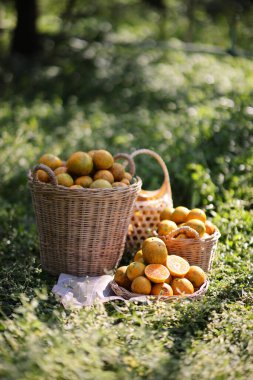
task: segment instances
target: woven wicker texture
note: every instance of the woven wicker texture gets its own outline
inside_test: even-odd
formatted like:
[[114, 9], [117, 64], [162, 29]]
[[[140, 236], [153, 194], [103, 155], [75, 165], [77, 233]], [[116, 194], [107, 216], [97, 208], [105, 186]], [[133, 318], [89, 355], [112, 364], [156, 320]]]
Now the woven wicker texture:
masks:
[[[134, 179], [134, 183], [127, 187], [108, 189], [71, 189], [57, 185], [53, 170], [42, 164], [36, 166], [28, 175], [28, 181], [31, 192], [39, 238], [40, 248], [40, 253], [42, 268], [54, 275], [65, 273], [81, 276], [85, 275], [92, 276], [101, 275], [117, 266], [123, 254], [128, 227], [133, 211], [134, 203], [141, 189], [142, 181], [138, 178]], [[39, 169], [43, 169], [50, 175], [51, 183], [38, 182], [36, 173]], [[117, 155], [117, 158], [129, 159], [127, 155]], [[133, 175], [134, 164], [129, 168]]]
[[[180, 256], [184, 258], [188, 261], [190, 265], [198, 265], [206, 272], [210, 271], [214, 259], [218, 240], [220, 236], [220, 233], [217, 228], [214, 234], [207, 238], [200, 238], [198, 232], [187, 226], [183, 226], [165, 236], [159, 236], [165, 243], [167, 247], [169, 254], [174, 254]], [[187, 232], [187, 231], [196, 236], [195, 238], [180, 239], [176, 239], [176, 236], [181, 233]]]
[[[192, 294], [185, 296], [172, 296], [168, 297], [160, 296], [145, 296], [150, 300], [156, 301], [160, 300], [168, 302], [175, 301], [175, 300], [190, 299], [195, 300], [199, 298], [205, 294], [207, 290], [209, 285], [209, 281], [206, 281], [201, 287]], [[113, 280], [110, 284], [112, 289], [116, 295], [120, 296], [127, 300], [128, 300], [134, 297], [143, 297], [143, 295], [133, 293], [122, 287], [121, 287]]]
[[131, 154], [132, 159], [138, 155], [145, 154], [150, 156], [157, 160], [163, 170], [164, 176], [164, 181], [160, 189], [153, 191], [147, 191], [142, 189], [140, 194], [137, 199], [134, 206], [134, 210], [129, 228], [127, 239], [127, 248], [130, 250], [138, 249], [146, 238], [152, 235], [153, 230], [157, 229], [160, 218], [161, 211], [166, 207], [173, 207], [173, 205], [169, 174], [166, 165], [160, 156], [152, 150], [144, 149], [140, 149]]

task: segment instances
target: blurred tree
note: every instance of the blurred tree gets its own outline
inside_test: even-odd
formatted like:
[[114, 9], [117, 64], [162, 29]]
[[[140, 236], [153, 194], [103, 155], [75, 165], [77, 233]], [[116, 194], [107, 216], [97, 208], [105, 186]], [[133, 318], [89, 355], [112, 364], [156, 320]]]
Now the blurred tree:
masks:
[[164, 0], [144, 0], [144, 2], [159, 10], [160, 11], [165, 10], [166, 8], [166, 6]]
[[159, 12], [160, 16], [159, 31], [159, 39], [163, 40], [166, 39], [167, 35], [166, 34], [166, 29], [167, 11], [167, 7], [165, 3], [165, 0], [144, 0], [142, 1], [152, 7]]
[[216, 0], [206, 0], [201, 4], [204, 6], [205, 10], [211, 17], [215, 21], [223, 15], [226, 19], [229, 27], [230, 47], [228, 48], [228, 52], [233, 55], [236, 55], [236, 44], [237, 36], [238, 22], [241, 16], [246, 13], [250, 11], [253, 5], [253, 0], [222, 0], [224, 1]]
[[36, 27], [37, 15], [37, 0], [15, 0], [15, 4], [17, 15], [17, 20], [12, 42], [12, 53], [18, 53], [24, 55], [30, 55], [34, 54], [39, 50], [39, 46], [38, 35]]
[[188, 21], [188, 26], [187, 35], [186, 37], [187, 41], [192, 42], [193, 40], [194, 29], [195, 19], [195, 12], [197, 0], [187, 0], [186, 5], [186, 10]]

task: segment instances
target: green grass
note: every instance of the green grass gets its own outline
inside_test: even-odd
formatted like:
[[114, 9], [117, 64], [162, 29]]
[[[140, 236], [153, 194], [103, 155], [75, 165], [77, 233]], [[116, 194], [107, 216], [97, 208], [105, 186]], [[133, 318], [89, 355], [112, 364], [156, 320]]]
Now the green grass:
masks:
[[[6, 380], [63, 379], [197, 379], [250, 379], [253, 375], [253, 336], [252, 239], [253, 163], [253, 62], [248, 59], [184, 53], [152, 47], [148, 48], [128, 47], [92, 41], [85, 45], [71, 38], [55, 45], [50, 56], [45, 54], [35, 61], [5, 60], [0, 73], [2, 88], [0, 111], [0, 305], [0, 377]], [[51, 289], [57, 279], [41, 271], [37, 236], [26, 174], [43, 152], [53, 152], [65, 158], [74, 150], [87, 150], [104, 147], [112, 152], [130, 152], [139, 147], [153, 148], [164, 158], [170, 173], [174, 204], [205, 207], [209, 218], [220, 228], [222, 234], [213, 268], [210, 274], [210, 287], [206, 296], [197, 302], [160, 303], [149, 305], [117, 302], [95, 306], [78, 311], [64, 310], [51, 294]], [[162, 183], [162, 172], [152, 160], [143, 157], [137, 161], [138, 172], [143, 178], [146, 187], [156, 188]]]

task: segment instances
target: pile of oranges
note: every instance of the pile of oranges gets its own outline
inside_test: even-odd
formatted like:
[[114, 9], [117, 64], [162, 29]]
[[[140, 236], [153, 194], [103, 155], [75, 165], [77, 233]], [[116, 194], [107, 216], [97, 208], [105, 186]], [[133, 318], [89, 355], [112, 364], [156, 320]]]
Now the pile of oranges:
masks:
[[[199, 208], [195, 208], [191, 210], [183, 206], [179, 206], [175, 208], [166, 208], [161, 212], [160, 217], [160, 221], [157, 232], [161, 236], [166, 236], [171, 232], [176, 230], [180, 227], [185, 226], [191, 227], [192, 229], [196, 230], [201, 238], [207, 238], [211, 236], [216, 230], [216, 226], [212, 222], [208, 221], [205, 212]], [[175, 236], [178, 239], [184, 239], [193, 237], [191, 233], [186, 231]]]
[[159, 295], [167, 297], [175, 295], [183, 296], [192, 294], [204, 284], [206, 280], [206, 273], [198, 266], [190, 266], [188, 262], [180, 256], [174, 255], [169, 255], [165, 244], [159, 237], [150, 237], [143, 242], [141, 249], [134, 255], [134, 261], [127, 266], [119, 267], [116, 271], [114, 277], [114, 281], [120, 286], [134, 293], [146, 295]]
[[[58, 157], [52, 154], [45, 154], [39, 158], [39, 163], [47, 166], [54, 171], [58, 185], [59, 185], [73, 189], [94, 188], [103, 188], [124, 187], [129, 186], [132, 179], [132, 175], [124, 170], [126, 169], [121, 164], [114, 162], [114, 159], [110, 152], [103, 150], [94, 150], [87, 152], [83, 152], [81, 151], [75, 152], [65, 161]], [[37, 175], [38, 181], [47, 183], [50, 182], [50, 178], [48, 174], [45, 170], [38, 170]]]

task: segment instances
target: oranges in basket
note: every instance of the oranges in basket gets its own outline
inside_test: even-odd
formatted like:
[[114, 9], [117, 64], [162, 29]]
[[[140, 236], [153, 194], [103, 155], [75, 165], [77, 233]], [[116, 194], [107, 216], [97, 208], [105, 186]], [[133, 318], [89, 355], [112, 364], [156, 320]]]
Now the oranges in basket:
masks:
[[[190, 210], [187, 207], [179, 206], [175, 208], [165, 208], [160, 214], [160, 222], [158, 226], [157, 232], [159, 236], [165, 236], [169, 234], [173, 231], [175, 231], [180, 227], [187, 226], [198, 232], [200, 238], [207, 238], [214, 234], [217, 230], [216, 226], [212, 222], [207, 219], [205, 211], [199, 208], [195, 208]], [[182, 234], [179, 230], [179, 233], [174, 235], [175, 238], [180, 239], [195, 238], [190, 231], [184, 231]]]
[[193, 294], [206, 282], [207, 278], [205, 272], [198, 266], [191, 266], [186, 259], [176, 255], [169, 255], [165, 243], [160, 239], [156, 237], [151, 237], [144, 241], [141, 248], [134, 256], [134, 261], [127, 266], [121, 267], [116, 270], [114, 277], [114, 281], [120, 286], [134, 293], [142, 295], [153, 295], [165, 297], [170, 297], [174, 295], [181, 296], [185, 296]]
[[[94, 151], [85, 152], [79, 151], [72, 154], [68, 157], [67, 161], [64, 161], [60, 158], [52, 154], [44, 154], [39, 159], [39, 163], [47, 166], [55, 173], [57, 184], [68, 188], [75, 189], [89, 188], [93, 189], [100, 188], [105, 188], [124, 187], [129, 186], [132, 180], [132, 175], [128, 172], [126, 172], [124, 166], [119, 163], [114, 162], [114, 159], [110, 152], [106, 150], [92, 150]], [[37, 173], [37, 179], [41, 182], [48, 183], [50, 182], [50, 178], [47, 172], [41, 169]]]

